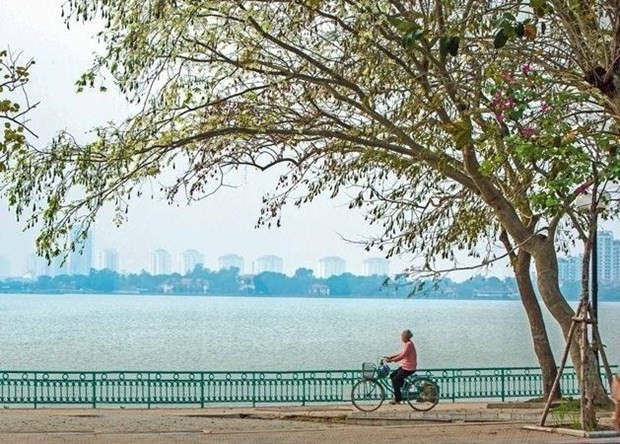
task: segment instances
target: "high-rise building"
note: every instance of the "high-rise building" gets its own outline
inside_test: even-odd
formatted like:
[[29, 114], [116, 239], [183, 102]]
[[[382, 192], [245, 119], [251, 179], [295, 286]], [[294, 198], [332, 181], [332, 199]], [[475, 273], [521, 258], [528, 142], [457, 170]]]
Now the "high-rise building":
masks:
[[613, 276], [612, 280], [615, 282], [620, 282], [620, 240], [613, 240], [612, 263], [612, 269], [613, 267], [612, 276]]
[[99, 269], [107, 269], [115, 272], [119, 272], [119, 254], [117, 250], [112, 248], [108, 248], [103, 250], [99, 252]]
[[68, 263], [68, 274], [75, 275], [89, 275], [91, 270], [93, 267], [93, 237], [92, 232], [88, 231], [86, 239], [79, 238], [79, 230], [75, 228], [72, 232], [73, 242], [75, 242], [75, 251], [69, 252]]
[[194, 249], [189, 249], [182, 252], [179, 256], [179, 271], [183, 274], [188, 273], [194, 270], [197, 265], [204, 265], [204, 257], [201, 253]]
[[172, 259], [170, 253], [163, 249], [156, 249], [151, 255], [151, 271], [150, 269], [152, 275], [157, 275], [170, 274], [171, 272]]
[[283, 261], [280, 257], [272, 255], [265, 255], [267, 256], [262, 256], [256, 259], [253, 264], [253, 274], [259, 274], [264, 272], [283, 273]]
[[384, 258], [370, 258], [363, 261], [363, 274], [366, 276], [370, 276], [374, 275], [385, 276], [389, 275], [389, 261]]
[[601, 282], [611, 282], [615, 277], [613, 273], [613, 244], [614, 242], [613, 233], [609, 231], [598, 231], [597, 236], [598, 240], [597, 244], [598, 248], [597, 250], [598, 266], [598, 276]]
[[26, 275], [29, 277], [35, 278], [39, 276], [48, 276], [52, 277], [64, 274], [69, 274], [69, 271], [67, 261], [63, 256], [59, 256], [52, 259], [50, 264], [46, 259], [35, 254], [31, 254], [27, 257], [26, 266]]
[[219, 268], [220, 270], [233, 268], [237, 268], [242, 275], [244, 271], [244, 258], [238, 255], [234, 254], [228, 254], [218, 258]]
[[0, 279], [4, 279], [11, 276], [10, 262], [9, 259], [4, 256], [0, 256]]
[[576, 282], [581, 280], [581, 268], [582, 256], [571, 256], [564, 258], [558, 258], [558, 276], [560, 282]]
[[331, 276], [344, 274], [346, 270], [346, 264], [345, 260], [339, 257], [331, 256], [327, 256], [329, 257], [324, 257], [319, 260], [319, 265], [318, 278], [327, 278]]

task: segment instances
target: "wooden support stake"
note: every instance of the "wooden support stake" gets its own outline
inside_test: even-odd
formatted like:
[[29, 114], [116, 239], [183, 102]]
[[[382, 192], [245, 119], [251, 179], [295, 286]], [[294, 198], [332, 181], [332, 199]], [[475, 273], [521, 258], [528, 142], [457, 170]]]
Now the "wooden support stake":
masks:
[[[560, 380], [568, 357], [576, 323], [578, 322], [574, 317], [569, 329], [566, 341], [566, 344], [559, 369], [549, 394], [539, 425], [544, 426], [550, 407], [552, 401], [553, 395], [557, 389]], [[577, 313], [581, 312], [581, 307], [584, 302], [583, 300], [580, 300], [577, 309]]]

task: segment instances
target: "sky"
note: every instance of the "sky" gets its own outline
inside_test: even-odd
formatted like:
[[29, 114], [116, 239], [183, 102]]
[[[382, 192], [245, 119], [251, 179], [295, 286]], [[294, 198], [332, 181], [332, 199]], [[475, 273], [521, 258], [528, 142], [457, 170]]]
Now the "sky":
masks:
[[[283, 227], [278, 229], [254, 229], [259, 215], [261, 196], [275, 185], [275, 174], [247, 171], [233, 179], [236, 187], [223, 190], [207, 199], [187, 207], [183, 202], [170, 206], [162, 198], [137, 200], [130, 209], [129, 221], [118, 229], [111, 223], [111, 212], [103, 212], [92, 231], [95, 255], [104, 248], [115, 248], [119, 251], [122, 270], [135, 271], [148, 268], [150, 253], [157, 248], [165, 248], [175, 257], [183, 250], [193, 248], [204, 253], [206, 267], [217, 268], [217, 257], [230, 252], [245, 256], [247, 273], [252, 260], [265, 254], [275, 254], [284, 258], [284, 271], [290, 275], [299, 267], [317, 268], [318, 260], [324, 256], [341, 256], [347, 261], [347, 272], [361, 273], [363, 259], [381, 256], [379, 251], [365, 252], [363, 246], [342, 239], [362, 240], [372, 234], [361, 213], [347, 209], [344, 199], [334, 201], [325, 197], [300, 209], [288, 208], [284, 211]], [[31, 100], [41, 102], [30, 116], [29, 126], [39, 137], [34, 143], [44, 147], [59, 130], [66, 130], [83, 140], [88, 140], [88, 129], [111, 120], [118, 121], [131, 110], [119, 95], [112, 92], [102, 93], [90, 91], [76, 95], [75, 81], [89, 66], [97, 47], [95, 25], [74, 25], [68, 31], [60, 16], [60, 6], [64, 0], [1, 0], [0, 5], [0, 49], [8, 47], [15, 53], [21, 52], [23, 61], [33, 57], [37, 63], [32, 70], [28, 92]], [[19, 275], [25, 272], [26, 257], [34, 252], [34, 232], [23, 232], [22, 226], [7, 209], [5, 203], [0, 200], [0, 255], [10, 258], [12, 274]], [[391, 273], [397, 273], [409, 265], [409, 258], [397, 258], [391, 262]], [[490, 270], [481, 272], [502, 277], [510, 274], [504, 262]], [[457, 280], [467, 278], [472, 272], [454, 274]]]

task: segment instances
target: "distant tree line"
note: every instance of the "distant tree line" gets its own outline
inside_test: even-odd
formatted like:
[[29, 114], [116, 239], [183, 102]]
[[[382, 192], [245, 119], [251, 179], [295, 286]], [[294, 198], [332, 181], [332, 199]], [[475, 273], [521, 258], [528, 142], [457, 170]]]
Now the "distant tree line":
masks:
[[[281, 273], [265, 272], [255, 275], [240, 275], [236, 268], [213, 271], [198, 265], [194, 270], [184, 275], [177, 273], [161, 275], [152, 275], [145, 271], [138, 273], [120, 274], [110, 270], [91, 270], [90, 275], [74, 275], [40, 276], [34, 280], [10, 278], [0, 282], [0, 291], [7, 293], [87, 293], [186, 294], [266, 296], [356, 297], [401, 298], [405, 297], [443, 299], [516, 299], [518, 295], [514, 278], [502, 279], [477, 275], [462, 282], [456, 282], [446, 277], [439, 281], [413, 280], [403, 275], [390, 278], [381, 275], [361, 276], [346, 273], [324, 279], [315, 277], [312, 270], [300, 267], [291, 277]], [[613, 287], [602, 286], [600, 293], [601, 300], [620, 300], [620, 290]], [[574, 298], [578, 297], [580, 288], [578, 283], [564, 284], [563, 291]]]

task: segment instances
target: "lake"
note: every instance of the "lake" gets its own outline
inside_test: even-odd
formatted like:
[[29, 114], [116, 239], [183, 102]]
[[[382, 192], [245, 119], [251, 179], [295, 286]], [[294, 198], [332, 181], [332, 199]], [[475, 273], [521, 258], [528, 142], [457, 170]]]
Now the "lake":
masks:
[[[519, 301], [493, 301], [268, 298], [111, 295], [0, 295], [0, 368], [8, 370], [236, 370], [355, 369], [364, 361], [375, 361], [379, 356], [399, 352], [401, 345], [398, 332], [408, 327], [413, 332], [421, 368], [524, 366], [537, 365], [523, 308]], [[601, 303], [599, 309], [602, 336], [611, 364], [620, 364], [620, 303]], [[546, 314], [547, 323], [556, 357], [559, 362], [564, 342], [554, 321]]]

